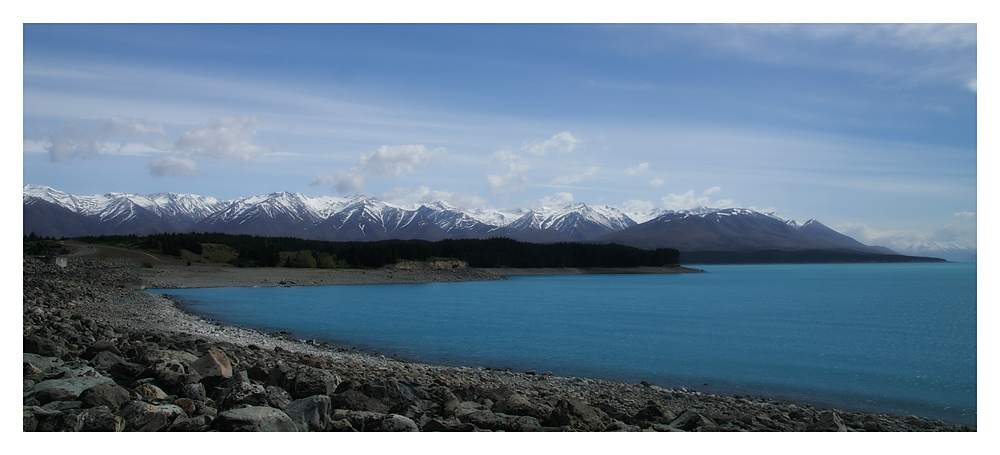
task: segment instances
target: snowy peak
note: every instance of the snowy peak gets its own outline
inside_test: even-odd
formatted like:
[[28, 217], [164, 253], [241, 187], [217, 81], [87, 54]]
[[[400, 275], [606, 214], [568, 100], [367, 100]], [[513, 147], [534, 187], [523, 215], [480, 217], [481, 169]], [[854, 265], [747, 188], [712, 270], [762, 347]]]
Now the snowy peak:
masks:
[[399, 206], [365, 195], [342, 197], [325, 196], [311, 197], [295, 192], [278, 192], [241, 198], [229, 201], [189, 194], [159, 193], [148, 195], [117, 193], [89, 196], [75, 196], [46, 186], [25, 185], [23, 189], [24, 215], [24, 232], [57, 237], [114, 234], [146, 234], [166, 232], [213, 232], [342, 241], [397, 239], [441, 240], [445, 239], [506, 237], [529, 242], [556, 242], [579, 241], [618, 243], [645, 248], [675, 248], [685, 251], [751, 249], [756, 248], [799, 249], [832, 248], [862, 250], [870, 248], [813, 220], [800, 224], [776, 216], [742, 208], [698, 208], [680, 211], [643, 208], [627, 212], [615, 207], [580, 203], [511, 210], [484, 209], [463, 210], [439, 201], [410, 206]]

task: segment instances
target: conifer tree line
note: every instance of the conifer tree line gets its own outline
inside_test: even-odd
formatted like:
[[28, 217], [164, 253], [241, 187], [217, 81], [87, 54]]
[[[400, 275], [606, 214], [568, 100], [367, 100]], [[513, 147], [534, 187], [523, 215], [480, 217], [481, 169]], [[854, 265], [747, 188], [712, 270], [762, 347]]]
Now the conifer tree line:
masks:
[[206, 245], [224, 245], [237, 254], [225, 261], [238, 266], [268, 267], [353, 268], [377, 268], [404, 260], [422, 261], [434, 258], [447, 258], [465, 261], [471, 266], [483, 268], [504, 267], [522, 268], [675, 266], [679, 265], [679, 251], [666, 248], [647, 250], [615, 244], [562, 243], [542, 244], [522, 242], [506, 238], [476, 239], [451, 239], [434, 242], [418, 240], [388, 240], [368, 242], [335, 242], [282, 237], [271, 237], [210, 233], [167, 233], [167, 234], [82, 237], [78, 241], [106, 244], [123, 244], [179, 257], [184, 249], [196, 255], [205, 254]]

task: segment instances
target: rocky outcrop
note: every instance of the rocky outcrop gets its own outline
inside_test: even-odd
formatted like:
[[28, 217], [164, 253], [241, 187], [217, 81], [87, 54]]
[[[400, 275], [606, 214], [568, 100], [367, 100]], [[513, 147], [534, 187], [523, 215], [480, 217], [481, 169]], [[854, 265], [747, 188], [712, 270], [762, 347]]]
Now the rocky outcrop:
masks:
[[129, 289], [137, 276], [135, 264], [121, 261], [73, 261], [63, 270], [28, 259], [24, 263], [23, 431], [592, 431], [975, 431], [975, 428], [924, 419], [820, 409], [755, 398], [715, 396], [681, 390], [479, 368], [433, 366], [402, 362], [314, 343], [302, 342], [235, 328], [214, 325], [182, 313], [164, 299]]

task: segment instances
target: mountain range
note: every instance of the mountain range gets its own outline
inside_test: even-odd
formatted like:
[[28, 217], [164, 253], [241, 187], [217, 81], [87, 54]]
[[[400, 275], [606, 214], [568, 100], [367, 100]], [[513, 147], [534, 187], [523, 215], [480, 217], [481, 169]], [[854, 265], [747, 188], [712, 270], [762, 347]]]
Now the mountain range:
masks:
[[211, 232], [338, 241], [370, 241], [392, 239], [416, 239], [434, 241], [445, 239], [504, 237], [522, 241], [541, 243], [572, 241], [621, 244], [643, 248], [675, 248], [683, 252], [712, 251], [744, 252], [766, 250], [798, 251], [827, 250], [882, 255], [898, 254], [884, 247], [867, 246], [812, 219], [802, 224], [744, 208], [672, 210], [628, 214], [615, 207], [577, 203], [564, 206], [501, 211], [494, 209], [464, 210], [439, 202], [408, 206], [395, 205], [367, 196], [336, 197], [330, 196], [309, 197], [299, 193], [281, 192], [229, 200], [187, 194], [161, 193], [146, 195], [119, 193], [89, 196], [72, 195], [46, 186], [24, 185], [23, 190], [23, 232], [49, 237], [64, 238], [99, 235], [144, 235], [168, 232]]

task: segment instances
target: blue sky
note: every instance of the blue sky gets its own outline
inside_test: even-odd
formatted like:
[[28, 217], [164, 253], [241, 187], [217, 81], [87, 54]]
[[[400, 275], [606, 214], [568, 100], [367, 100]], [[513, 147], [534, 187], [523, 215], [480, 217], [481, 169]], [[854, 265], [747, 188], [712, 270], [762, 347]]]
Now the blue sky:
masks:
[[440, 199], [461, 207], [525, 207], [573, 201], [622, 207], [690, 208], [697, 205], [754, 207], [801, 221], [813, 218], [867, 243], [888, 244], [937, 240], [976, 246], [977, 190], [977, 28], [975, 24], [518, 24], [134, 25], [25, 24], [23, 28], [23, 183], [47, 185], [76, 194], [179, 192], [230, 198], [290, 190], [314, 196], [362, 193], [405, 204]]

